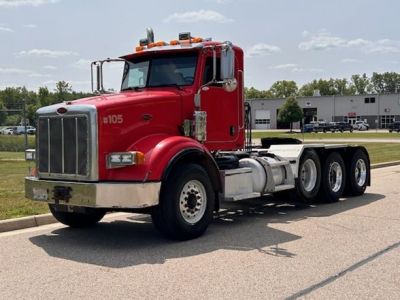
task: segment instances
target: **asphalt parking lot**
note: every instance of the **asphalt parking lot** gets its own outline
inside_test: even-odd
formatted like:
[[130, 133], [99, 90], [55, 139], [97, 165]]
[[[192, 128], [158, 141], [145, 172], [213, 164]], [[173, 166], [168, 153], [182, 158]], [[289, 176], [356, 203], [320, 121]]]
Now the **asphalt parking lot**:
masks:
[[110, 217], [96, 227], [82, 230], [72, 230], [59, 224], [50, 225], [0, 234], [0, 299], [41, 299], [52, 298], [65, 299], [91, 297], [98, 299], [120, 298], [149, 299], [159, 298], [190, 299], [292, 299], [304, 297], [314, 299], [373, 298], [396, 299], [400, 298], [400, 203], [399, 198], [400, 166], [372, 170], [373, 184], [364, 196], [344, 199], [338, 203], [309, 206], [302, 206], [277, 200], [271, 197], [231, 205], [215, 220], [205, 236], [193, 241], [177, 242], [166, 240], [155, 231], [147, 216], [140, 215], [118, 214]]

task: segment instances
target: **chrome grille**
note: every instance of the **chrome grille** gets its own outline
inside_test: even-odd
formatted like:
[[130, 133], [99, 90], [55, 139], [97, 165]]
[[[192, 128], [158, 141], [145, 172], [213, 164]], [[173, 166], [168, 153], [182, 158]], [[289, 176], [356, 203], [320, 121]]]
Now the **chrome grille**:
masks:
[[38, 126], [38, 170], [40, 175], [48, 177], [60, 177], [60, 175], [70, 175], [76, 177], [88, 177], [90, 174], [89, 168], [90, 160], [89, 153], [90, 149], [89, 136], [90, 136], [88, 115], [57, 116], [47, 116], [39, 117]]

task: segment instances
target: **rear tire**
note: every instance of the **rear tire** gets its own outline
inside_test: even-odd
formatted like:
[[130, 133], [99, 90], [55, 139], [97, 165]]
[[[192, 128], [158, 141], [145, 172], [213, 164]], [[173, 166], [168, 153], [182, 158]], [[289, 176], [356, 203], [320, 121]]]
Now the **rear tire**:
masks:
[[315, 201], [318, 195], [320, 189], [321, 181], [321, 166], [319, 157], [315, 150], [310, 149], [306, 149], [301, 158], [299, 166], [298, 177], [295, 184], [297, 197], [301, 202], [307, 203], [311, 203]]
[[169, 238], [177, 240], [187, 240], [196, 238], [202, 235], [206, 230], [213, 218], [215, 194], [207, 172], [201, 166], [194, 164], [186, 164], [178, 167], [167, 179], [164, 183], [160, 195], [160, 204], [156, 207], [152, 213], [152, 219], [155, 226], [160, 232]]
[[351, 196], [358, 196], [364, 194], [364, 193], [369, 182], [370, 170], [369, 160], [365, 152], [359, 149], [353, 155], [350, 162], [350, 167], [348, 171], [347, 190], [347, 194]]
[[54, 218], [63, 224], [75, 228], [80, 228], [89, 227], [94, 225], [100, 221], [104, 216], [106, 212], [102, 209], [90, 208], [85, 208], [80, 212], [68, 212], [63, 209], [59, 206], [54, 204], [49, 204], [49, 208]]
[[342, 156], [337, 152], [333, 152], [328, 155], [325, 161], [324, 166], [322, 172], [322, 185], [320, 194], [320, 198], [322, 202], [330, 203], [331, 202], [337, 202], [344, 192], [346, 179], [346, 171], [344, 162]]

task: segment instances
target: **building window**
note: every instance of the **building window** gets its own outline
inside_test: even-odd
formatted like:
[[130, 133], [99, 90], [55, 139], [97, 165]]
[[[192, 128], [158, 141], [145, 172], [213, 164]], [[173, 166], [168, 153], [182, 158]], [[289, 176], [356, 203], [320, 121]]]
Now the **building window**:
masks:
[[270, 125], [270, 119], [256, 119], [255, 122], [256, 125]]
[[375, 97], [366, 97], [365, 99], [364, 97], [364, 102], [367, 103], [375, 103]]
[[396, 118], [396, 116], [394, 115], [382, 115], [381, 118], [381, 127], [384, 128], [388, 128], [388, 126], [392, 123], [393, 123]]

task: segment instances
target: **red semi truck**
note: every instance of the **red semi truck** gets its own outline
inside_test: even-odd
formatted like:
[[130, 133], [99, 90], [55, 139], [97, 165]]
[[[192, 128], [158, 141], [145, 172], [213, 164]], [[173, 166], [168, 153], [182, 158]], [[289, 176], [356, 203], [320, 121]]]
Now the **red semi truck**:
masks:
[[333, 202], [344, 196], [362, 195], [370, 182], [370, 162], [366, 148], [359, 146], [310, 144], [300, 144], [289, 141], [273, 141], [264, 147], [251, 145], [251, 138], [246, 137], [246, 129], [251, 132], [250, 109], [244, 98], [244, 70], [242, 49], [229, 42], [215, 42], [210, 39], [194, 38], [188, 33], [179, 34], [179, 40], [154, 42], [153, 30], [147, 29], [147, 38], [141, 40], [134, 53], [119, 58], [124, 62], [121, 90], [117, 93], [104, 92], [103, 83], [103, 64], [114, 60], [92, 62], [92, 86], [96, 81], [96, 96], [40, 108], [37, 112], [37, 141], [35, 151], [29, 150], [27, 156], [36, 162], [36, 173], [25, 180], [26, 197], [36, 201], [46, 202], [55, 218], [70, 227], [83, 227], [95, 224], [109, 211], [140, 212], [150, 214], [156, 228], [170, 238], [185, 240], [195, 238], [203, 234], [212, 220], [214, 211], [218, 211], [223, 201], [238, 201], [270, 194], [286, 193], [304, 202]]

